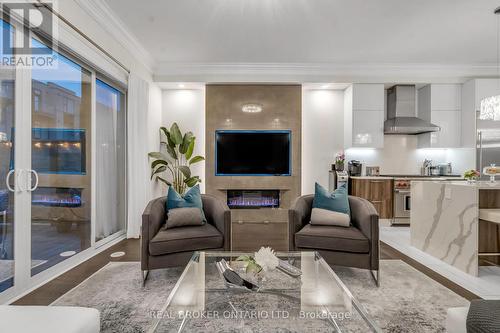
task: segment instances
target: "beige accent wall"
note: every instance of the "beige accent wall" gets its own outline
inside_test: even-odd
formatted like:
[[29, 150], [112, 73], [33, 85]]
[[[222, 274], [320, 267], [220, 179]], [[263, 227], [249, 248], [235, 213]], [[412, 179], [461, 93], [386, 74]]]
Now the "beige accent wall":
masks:
[[[301, 191], [301, 113], [302, 97], [300, 85], [206, 85], [206, 164], [205, 177], [206, 193], [214, 195], [226, 202], [226, 189], [280, 189], [280, 209], [243, 209], [233, 210], [233, 224], [252, 223], [280, 223], [278, 230], [285, 231], [287, 227], [287, 211], [294, 199], [300, 195]], [[215, 176], [215, 130], [231, 130], [274, 130], [279, 129], [292, 130], [292, 176]], [[244, 103], [257, 103], [263, 105], [263, 111], [259, 113], [245, 113], [240, 110]], [[233, 249], [244, 249], [237, 244], [233, 244]], [[258, 244], [258, 239], [255, 248], [259, 245], [274, 245], [264, 243]], [[282, 247], [285, 238], [277, 247]], [[233, 234], [239, 228], [233, 228]], [[254, 231], [260, 227], [256, 225]]]

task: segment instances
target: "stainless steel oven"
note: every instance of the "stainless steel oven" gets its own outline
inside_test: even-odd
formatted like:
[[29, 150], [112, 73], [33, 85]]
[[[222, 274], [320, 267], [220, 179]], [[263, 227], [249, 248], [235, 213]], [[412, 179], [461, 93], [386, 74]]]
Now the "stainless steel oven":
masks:
[[407, 179], [394, 179], [394, 186], [393, 217], [392, 224], [410, 224], [411, 197], [411, 180]]

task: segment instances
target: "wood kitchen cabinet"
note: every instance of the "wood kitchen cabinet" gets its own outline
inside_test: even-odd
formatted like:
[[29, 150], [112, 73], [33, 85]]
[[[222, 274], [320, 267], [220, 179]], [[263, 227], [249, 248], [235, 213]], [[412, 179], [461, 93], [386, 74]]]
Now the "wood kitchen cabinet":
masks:
[[381, 219], [389, 219], [393, 217], [393, 179], [360, 178], [353, 178], [351, 185], [351, 195], [366, 199], [372, 203], [377, 211]]

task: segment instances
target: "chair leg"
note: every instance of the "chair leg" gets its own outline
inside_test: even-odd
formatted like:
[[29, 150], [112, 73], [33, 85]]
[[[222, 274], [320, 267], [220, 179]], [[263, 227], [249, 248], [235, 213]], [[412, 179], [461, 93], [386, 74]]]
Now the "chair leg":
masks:
[[375, 271], [377, 272], [375, 274], [373, 270], [370, 270], [371, 275], [374, 280], [374, 283], [375, 281], [377, 287], [380, 287], [380, 269]]
[[143, 279], [142, 284], [143, 288], [145, 286], [146, 282], [147, 279], [149, 274], [149, 270], [144, 270], [143, 272], [142, 270], [142, 275]]

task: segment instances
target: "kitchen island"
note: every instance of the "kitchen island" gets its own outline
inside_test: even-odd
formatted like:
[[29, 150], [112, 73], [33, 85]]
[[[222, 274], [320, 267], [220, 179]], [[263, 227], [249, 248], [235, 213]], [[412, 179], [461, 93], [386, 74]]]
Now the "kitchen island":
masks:
[[478, 276], [479, 264], [498, 264], [500, 249], [499, 239], [500, 211], [500, 182], [493, 183], [483, 182], [469, 183], [465, 181], [413, 181], [411, 185], [411, 204], [410, 229], [411, 245], [473, 276]]

